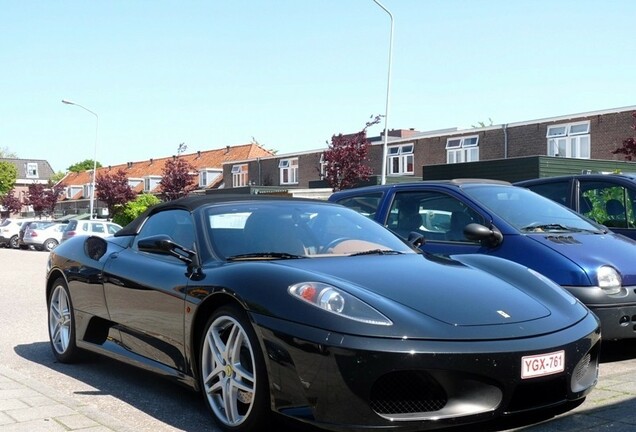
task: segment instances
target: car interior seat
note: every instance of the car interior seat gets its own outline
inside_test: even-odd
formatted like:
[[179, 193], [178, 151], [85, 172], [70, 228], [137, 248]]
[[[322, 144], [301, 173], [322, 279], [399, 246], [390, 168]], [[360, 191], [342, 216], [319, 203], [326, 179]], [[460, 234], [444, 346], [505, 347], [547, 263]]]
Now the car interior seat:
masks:
[[303, 243], [300, 238], [299, 228], [294, 223], [291, 217], [270, 212], [257, 211], [248, 217], [244, 229], [244, 236], [246, 253], [265, 253], [272, 252], [287, 253], [295, 255], [305, 255], [306, 251]]
[[603, 222], [604, 225], [610, 227], [627, 227], [626, 223], [625, 214], [625, 209], [623, 205], [619, 200], [615, 199], [611, 199], [606, 202], [606, 212], [609, 218]]
[[474, 222], [472, 218], [468, 214], [463, 211], [454, 211], [451, 216], [450, 225], [450, 229], [447, 233], [447, 240], [456, 241], [465, 241], [467, 240], [464, 233], [464, 228], [469, 224]]

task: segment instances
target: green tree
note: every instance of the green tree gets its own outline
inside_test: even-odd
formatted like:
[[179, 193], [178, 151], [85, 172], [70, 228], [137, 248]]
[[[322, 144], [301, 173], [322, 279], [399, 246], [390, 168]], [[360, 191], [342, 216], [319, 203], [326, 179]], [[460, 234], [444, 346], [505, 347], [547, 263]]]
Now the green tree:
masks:
[[6, 147], [2, 147], [1, 149], [0, 147], [0, 158], [5, 158], [9, 159], [12, 158], [16, 158], [18, 157], [16, 153], [11, 151]]
[[17, 170], [13, 164], [4, 161], [0, 161], [0, 196], [4, 196], [8, 192], [14, 188], [17, 178]]
[[125, 204], [120, 211], [119, 210], [112, 220], [116, 223], [122, 226], [126, 225], [136, 218], [148, 208], [161, 202], [155, 195], [149, 194], [139, 194], [136, 199]]
[[67, 174], [63, 173], [65, 172], [59, 171], [52, 175], [50, 179], [53, 183], [57, 183]]
[[476, 128], [481, 128], [489, 126], [493, 126], [493, 121], [489, 116], [488, 121], [488, 123], [481, 121], [477, 122], [477, 124], [475, 125], [471, 125], [471, 127]]
[[[84, 161], [76, 163], [72, 165], [67, 168], [67, 171], [74, 172], [81, 172], [91, 170], [93, 169], [94, 161], [95, 160], [89, 159], [84, 160]], [[101, 164], [98, 160], [96, 164], [97, 168], [101, 168], [102, 166]]]

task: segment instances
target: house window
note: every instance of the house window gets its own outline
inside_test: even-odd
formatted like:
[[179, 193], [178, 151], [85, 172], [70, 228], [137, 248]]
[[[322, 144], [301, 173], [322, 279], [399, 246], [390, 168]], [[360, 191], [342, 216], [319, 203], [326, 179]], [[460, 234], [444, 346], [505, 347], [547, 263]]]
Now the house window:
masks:
[[206, 168], [199, 171], [199, 187], [206, 187], [213, 183], [221, 174], [216, 170], [210, 168]]
[[388, 173], [392, 175], [414, 174], [414, 158], [413, 154], [414, 146], [413, 144], [404, 144], [406, 145], [392, 146], [387, 148], [387, 155]]
[[590, 149], [591, 145], [590, 136], [590, 121], [548, 126], [547, 130], [547, 153], [549, 156], [573, 158], [590, 159]]
[[279, 161], [280, 177], [280, 184], [298, 184], [298, 158], [292, 158], [290, 159], [283, 159]]
[[86, 183], [88, 184], [84, 184], [83, 189], [83, 198], [89, 198], [91, 194], [92, 184], [90, 183]]
[[161, 180], [161, 176], [146, 176], [148, 177], [144, 177], [144, 192], [151, 192], [156, 188], [159, 186]]
[[38, 165], [37, 163], [33, 163], [29, 162], [31, 163], [26, 163], [26, 177], [29, 178], [38, 178]]
[[82, 186], [68, 186], [66, 189], [66, 197], [67, 199], [71, 199], [80, 192], [84, 191]]
[[248, 164], [242, 164], [240, 165], [233, 165], [231, 170], [232, 174], [232, 187], [239, 187], [248, 185]]
[[144, 183], [144, 179], [140, 178], [128, 178], [128, 185], [132, 188], [130, 189], [134, 189], [142, 183]]
[[469, 137], [449, 138], [447, 141], [446, 147], [447, 153], [447, 164], [457, 163], [479, 161], [479, 149], [478, 145], [479, 141], [479, 136], [467, 136]]
[[325, 160], [325, 156], [324, 153], [321, 153], [320, 157], [319, 166], [320, 178], [322, 181], [325, 177], [326, 173], [326, 169], [327, 165]]

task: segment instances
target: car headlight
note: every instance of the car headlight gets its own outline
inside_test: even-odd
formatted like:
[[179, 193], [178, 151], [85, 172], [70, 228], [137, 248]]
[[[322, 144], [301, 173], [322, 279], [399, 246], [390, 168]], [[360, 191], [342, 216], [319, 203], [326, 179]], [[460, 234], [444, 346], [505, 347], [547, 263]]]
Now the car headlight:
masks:
[[303, 282], [292, 285], [288, 288], [288, 292], [294, 297], [311, 305], [319, 308], [325, 311], [350, 319], [368, 324], [389, 326], [393, 323], [386, 317], [374, 308], [352, 295], [327, 284], [318, 282]]
[[618, 294], [621, 290], [622, 284], [622, 280], [618, 272], [613, 267], [609, 266], [600, 266], [597, 272], [598, 285], [606, 294], [610, 295], [614, 294]]

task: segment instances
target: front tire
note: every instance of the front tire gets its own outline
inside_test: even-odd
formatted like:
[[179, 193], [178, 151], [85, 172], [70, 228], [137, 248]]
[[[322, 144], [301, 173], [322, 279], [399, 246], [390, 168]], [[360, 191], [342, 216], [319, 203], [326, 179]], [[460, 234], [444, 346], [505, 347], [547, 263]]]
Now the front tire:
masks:
[[75, 319], [73, 306], [68, 288], [63, 278], [58, 278], [54, 282], [48, 301], [48, 310], [49, 336], [52, 350], [54, 355], [59, 362], [66, 363], [71, 363], [79, 359], [80, 351], [76, 346], [75, 335]]
[[201, 341], [200, 362], [200, 384], [207, 405], [219, 425], [223, 430], [232, 432], [263, 431], [269, 427], [269, 389], [267, 375], [262, 353], [255, 333], [244, 312], [239, 308], [231, 305], [220, 308], [214, 312], [207, 322]]
[[9, 242], [9, 246], [14, 249], [17, 249], [18, 247], [18, 235], [14, 235], [10, 238]]

